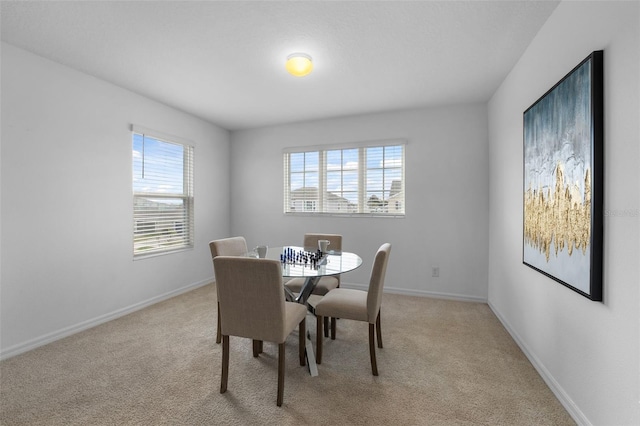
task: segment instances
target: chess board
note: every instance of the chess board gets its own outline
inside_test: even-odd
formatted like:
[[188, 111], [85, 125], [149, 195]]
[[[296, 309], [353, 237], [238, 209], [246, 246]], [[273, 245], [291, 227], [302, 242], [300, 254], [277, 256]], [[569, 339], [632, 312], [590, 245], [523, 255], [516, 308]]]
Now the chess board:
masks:
[[280, 256], [280, 259], [283, 264], [296, 265], [302, 265], [307, 266], [316, 267], [321, 264], [324, 259], [323, 254], [320, 250], [313, 252], [302, 250], [297, 250], [290, 248], [285, 248]]

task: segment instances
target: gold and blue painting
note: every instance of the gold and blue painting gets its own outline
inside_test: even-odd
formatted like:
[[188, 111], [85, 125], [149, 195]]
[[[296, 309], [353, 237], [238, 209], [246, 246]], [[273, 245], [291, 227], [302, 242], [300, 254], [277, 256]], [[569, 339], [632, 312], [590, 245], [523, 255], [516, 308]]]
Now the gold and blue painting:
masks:
[[603, 185], [603, 51], [594, 51], [568, 74], [524, 112], [524, 126], [523, 247], [523, 263], [592, 300], [602, 301]]

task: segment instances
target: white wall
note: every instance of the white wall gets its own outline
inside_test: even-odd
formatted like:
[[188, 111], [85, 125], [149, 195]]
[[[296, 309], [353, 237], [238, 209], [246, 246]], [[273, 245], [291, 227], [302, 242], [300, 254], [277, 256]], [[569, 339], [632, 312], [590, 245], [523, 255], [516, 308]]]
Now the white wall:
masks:
[[[232, 168], [232, 234], [246, 235], [249, 245], [266, 244], [274, 246], [296, 243], [301, 244], [304, 232], [333, 232], [343, 234], [343, 249], [359, 253], [364, 259], [363, 267], [342, 277], [344, 285], [368, 283], [373, 256], [381, 243], [390, 242], [393, 246], [384, 290], [411, 294], [451, 296], [471, 300], [486, 300], [487, 292], [488, 237], [488, 163], [487, 114], [485, 105], [466, 105], [395, 112], [349, 117], [233, 132], [231, 136]], [[375, 140], [401, 137], [409, 141], [406, 150], [406, 219], [383, 218], [287, 217], [283, 214], [283, 147], [330, 144]], [[431, 278], [431, 265], [440, 266], [440, 278]]]
[[[2, 202], [1, 329], [0, 354], [5, 358], [188, 288], [209, 282], [213, 275], [208, 243], [212, 238], [226, 236], [230, 227], [229, 196], [229, 133], [218, 127], [100, 80], [2, 43], [2, 155]], [[195, 142], [195, 250], [136, 261], [132, 260], [131, 122]]]
[[[640, 184], [639, 149], [640, 35], [639, 31], [640, 13], [638, 2], [581, 2], [565, 1], [558, 6], [489, 103], [490, 175], [490, 230], [489, 303], [578, 422], [582, 424], [607, 425], [640, 425], [639, 360], [639, 282], [640, 240], [638, 215]], [[592, 51], [604, 49], [605, 97], [605, 210], [628, 212], [624, 215], [604, 217], [604, 303], [593, 302], [522, 264], [522, 115], [525, 110]]]

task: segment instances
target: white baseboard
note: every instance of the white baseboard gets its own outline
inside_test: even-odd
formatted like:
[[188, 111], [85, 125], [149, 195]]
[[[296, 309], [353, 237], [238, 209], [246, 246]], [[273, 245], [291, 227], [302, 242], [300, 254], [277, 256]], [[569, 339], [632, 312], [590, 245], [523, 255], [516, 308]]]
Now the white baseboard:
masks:
[[[463, 295], [450, 293], [433, 292], [429, 291], [417, 290], [385, 286], [383, 292], [385, 293], [405, 295], [412, 296], [427, 297], [443, 299], [461, 301], [472, 302], [487, 303], [487, 299], [483, 297]], [[358, 289], [367, 291], [369, 285], [347, 283], [342, 283], [341, 287]]]
[[592, 424], [580, 409], [550, 373], [543, 364], [531, 350], [500, 313], [491, 303], [487, 304], [514, 340], [555, 395], [573, 419], [579, 425], [592, 426]]
[[10, 347], [0, 351], [0, 360], [6, 359], [58, 340], [126, 315], [152, 305], [213, 282], [213, 276], [211, 278], [187, 285], [181, 288], [156, 296], [149, 299], [112, 312], [44, 335]]

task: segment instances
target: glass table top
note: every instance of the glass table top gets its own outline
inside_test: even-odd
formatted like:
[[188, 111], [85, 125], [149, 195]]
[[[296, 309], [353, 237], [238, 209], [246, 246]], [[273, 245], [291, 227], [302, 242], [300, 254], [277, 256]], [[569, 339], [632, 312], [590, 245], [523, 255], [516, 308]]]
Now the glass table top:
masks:
[[[321, 255], [317, 250], [295, 246], [285, 246], [283, 247], [269, 247], [265, 258], [280, 261], [282, 265], [283, 277], [293, 278], [296, 277], [315, 277], [340, 274], [348, 272], [358, 268], [362, 263], [362, 259], [357, 254], [343, 251], [341, 252], [331, 250]], [[256, 252], [252, 253], [257, 257]]]

